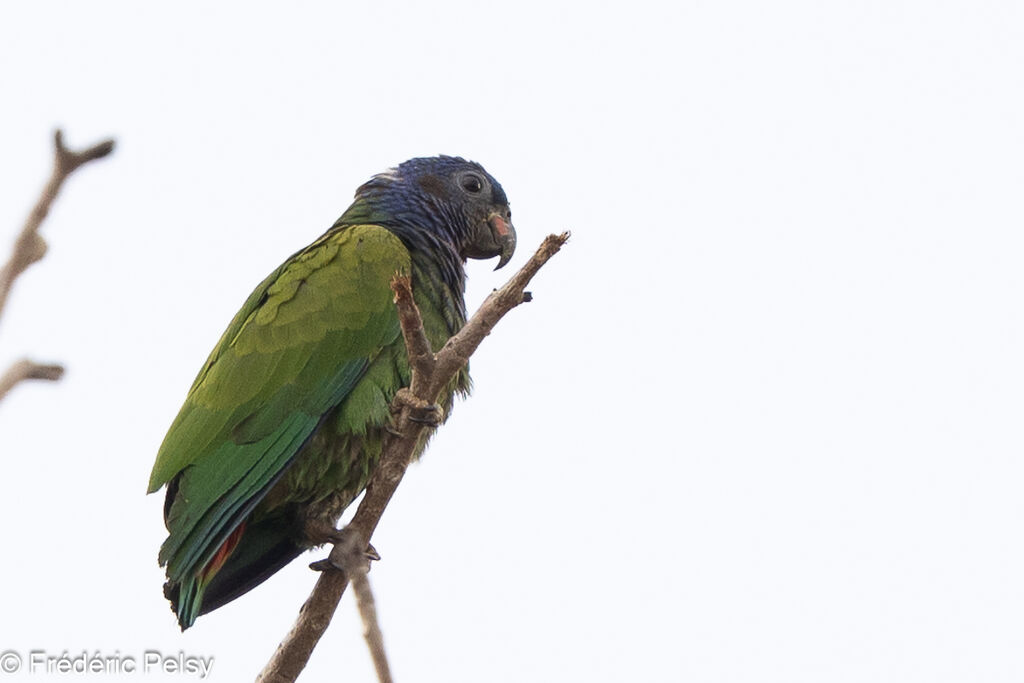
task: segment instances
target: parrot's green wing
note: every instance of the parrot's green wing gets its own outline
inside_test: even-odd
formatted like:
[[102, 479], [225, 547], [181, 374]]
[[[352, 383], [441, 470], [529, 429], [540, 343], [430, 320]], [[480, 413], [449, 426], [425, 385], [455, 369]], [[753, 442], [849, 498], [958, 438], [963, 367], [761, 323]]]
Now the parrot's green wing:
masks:
[[160, 563], [168, 563], [168, 576], [175, 581], [204, 567], [231, 533], [278, 479], [328, 411], [344, 399], [381, 348], [399, 338], [400, 330], [389, 282], [396, 273], [410, 272], [410, 255], [397, 237], [379, 226], [361, 225], [330, 233], [289, 259], [256, 289], [233, 320], [196, 379], [182, 409], [163, 440], [149, 483], [150, 493], [171, 481], [174, 501], [166, 511], [169, 536], [160, 551]]

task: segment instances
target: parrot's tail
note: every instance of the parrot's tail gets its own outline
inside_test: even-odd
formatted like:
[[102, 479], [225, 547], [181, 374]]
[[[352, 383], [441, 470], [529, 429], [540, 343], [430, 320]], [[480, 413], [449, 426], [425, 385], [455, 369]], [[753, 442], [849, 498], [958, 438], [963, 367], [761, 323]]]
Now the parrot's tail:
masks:
[[291, 540], [295, 537], [294, 524], [284, 516], [254, 523], [243, 523], [227, 539], [211, 560], [196, 576], [190, 577], [179, 584], [168, 581], [164, 587], [165, 596], [170, 600], [182, 630], [189, 628], [197, 618], [241, 596], [264, 581], [306, 549]]

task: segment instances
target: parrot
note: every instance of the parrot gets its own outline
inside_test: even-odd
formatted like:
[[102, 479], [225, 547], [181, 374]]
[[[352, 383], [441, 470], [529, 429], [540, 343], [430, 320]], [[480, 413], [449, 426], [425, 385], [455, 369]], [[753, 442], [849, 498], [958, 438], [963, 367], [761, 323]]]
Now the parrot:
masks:
[[[163, 515], [168, 534], [157, 556], [166, 573], [164, 592], [183, 632], [201, 616], [245, 594], [307, 550], [337, 539], [336, 519], [365, 488], [382, 453], [385, 434], [392, 428], [391, 403], [398, 391], [410, 385], [411, 373], [390, 284], [396, 273], [409, 276], [426, 335], [435, 352], [466, 323], [465, 260], [499, 258], [496, 269], [507, 265], [517, 245], [508, 199], [501, 185], [477, 163], [451, 156], [413, 158], [371, 178], [357, 189], [353, 202], [323, 235], [290, 257], [257, 286], [234, 317], [199, 372], [159, 448], [148, 484], [148, 494], [166, 487]], [[465, 366], [438, 398], [436, 425], [448, 418], [455, 396], [466, 396], [471, 386]], [[426, 437], [417, 443], [416, 458], [425, 449]]]

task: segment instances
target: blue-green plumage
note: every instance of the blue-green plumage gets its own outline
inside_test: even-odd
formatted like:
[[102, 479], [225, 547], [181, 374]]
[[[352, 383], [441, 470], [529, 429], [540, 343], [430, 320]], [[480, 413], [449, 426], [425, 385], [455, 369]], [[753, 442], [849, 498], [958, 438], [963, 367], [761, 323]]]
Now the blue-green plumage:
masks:
[[[169, 533], [158, 558], [168, 568], [165, 592], [185, 629], [198, 617], [253, 588], [308, 547], [327, 541], [340, 512], [363, 490], [380, 456], [392, 398], [409, 380], [408, 364], [389, 285], [395, 273], [409, 274], [428, 338], [437, 350], [464, 322], [465, 259], [501, 256], [499, 267], [509, 260], [516, 244], [507, 199], [500, 185], [477, 164], [452, 157], [412, 159], [360, 186], [353, 204], [322, 237], [290, 258], [255, 289], [229, 326], [196, 379], [157, 456], [148, 490], [154, 491], [166, 484], [165, 520]], [[469, 391], [468, 373], [462, 372], [439, 400], [446, 413], [456, 392]]]

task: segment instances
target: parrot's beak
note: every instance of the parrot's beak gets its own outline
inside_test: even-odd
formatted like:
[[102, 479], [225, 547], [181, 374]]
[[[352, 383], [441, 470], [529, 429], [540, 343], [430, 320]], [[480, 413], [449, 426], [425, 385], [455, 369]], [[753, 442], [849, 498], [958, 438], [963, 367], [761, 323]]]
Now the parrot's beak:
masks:
[[489, 259], [495, 256], [500, 256], [499, 262], [496, 269], [501, 268], [509, 262], [514, 253], [516, 245], [516, 233], [511, 223], [500, 213], [496, 211], [489, 214], [485, 220], [478, 223], [469, 243], [464, 248], [462, 253], [464, 258]]
[[509, 262], [514, 253], [516, 245], [516, 234], [513, 225], [497, 214], [491, 214], [488, 220], [493, 235], [500, 249], [500, 259], [495, 269], [496, 270], [501, 268]]

